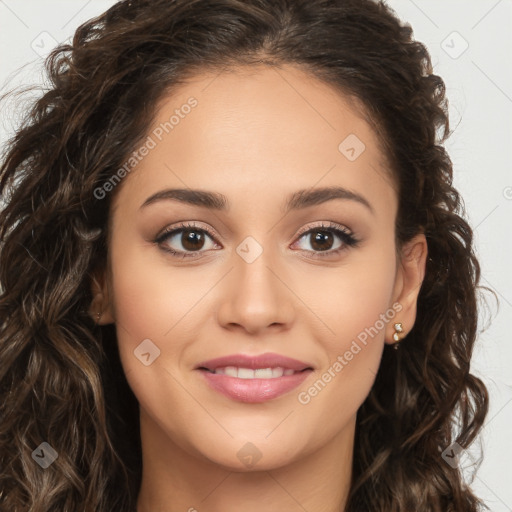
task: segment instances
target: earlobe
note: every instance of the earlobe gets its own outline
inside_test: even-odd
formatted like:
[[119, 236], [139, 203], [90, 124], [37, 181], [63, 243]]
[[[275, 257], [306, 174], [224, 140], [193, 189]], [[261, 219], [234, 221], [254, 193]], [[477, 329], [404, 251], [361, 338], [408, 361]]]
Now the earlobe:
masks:
[[91, 290], [93, 298], [90, 305], [89, 312], [95, 323], [101, 325], [105, 325], [115, 323], [111, 303], [107, 280], [104, 275], [99, 276], [94, 274], [91, 281]]
[[[397, 274], [395, 284], [395, 293], [394, 300], [401, 305], [402, 308], [395, 318], [395, 322], [390, 325], [386, 334], [386, 343], [393, 344], [399, 343], [411, 331], [416, 319], [417, 309], [417, 300], [425, 274], [426, 262], [428, 250], [426, 238], [424, 234], [418, 234], [403, 246], [398, 264]], [[401, 330], [395, 328], [395, 323], [401, 324]]]

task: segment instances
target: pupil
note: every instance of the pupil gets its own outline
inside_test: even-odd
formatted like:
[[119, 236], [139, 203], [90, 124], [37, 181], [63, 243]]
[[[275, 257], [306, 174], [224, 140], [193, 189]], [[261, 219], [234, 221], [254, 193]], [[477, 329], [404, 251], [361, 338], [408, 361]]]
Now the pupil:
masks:
[[[182, 238], [182, 244], [185, 249], [190, 250], [196, 250], [201, 249], [204, 242], [204, 238], [202, 233], [192, 230], [184, 230]], [[312, 245], [315, 249], [320, 250], [328, 250], [330, 247], [330, 241], [331, 233], [321, 231], [317, 231], [313, 239]]]
[[185, 249], [190, 250], [196, 250], [201, 248], [204, 241], [202, 234], [193, 230], [184, 230], [182, 238], [182, 244]]
[[[327, 250], [331, 247], [325, 247], [325, 244], [321, 243], [327, 241], [328, 239], [332, 234], [328, 232], [318, 231], [314, 237], [314, 242], [313, 240], [312, 246], [320, 250]], [[316, 243], [320, 243], [320, 247], [316, 247], [314, 246], [318, 244]], [[331, 244], [326, 244], [329, 245]]]

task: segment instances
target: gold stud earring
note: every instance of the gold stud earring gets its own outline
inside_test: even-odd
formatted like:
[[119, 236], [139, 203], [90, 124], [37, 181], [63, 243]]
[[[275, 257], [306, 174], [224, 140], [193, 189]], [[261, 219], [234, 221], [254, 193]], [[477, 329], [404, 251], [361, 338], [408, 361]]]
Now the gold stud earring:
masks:
[[395, 331], [393, 334], [393, 339], [396, 343], [393, 346], [394, 350], [398, 350], [401, 339], [401, 333], [403, 332], [403, 328], [402, 323], [395, 323], [394, 326]]

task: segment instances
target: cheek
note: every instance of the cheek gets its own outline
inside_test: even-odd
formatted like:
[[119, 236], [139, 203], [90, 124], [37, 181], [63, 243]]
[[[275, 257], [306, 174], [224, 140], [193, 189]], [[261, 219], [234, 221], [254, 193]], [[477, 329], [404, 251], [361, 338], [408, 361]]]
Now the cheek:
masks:
[[[113, 305], [120, 358], [126, 378], [138, 401], [157, 423], [167, 418], [163, 404], [173, 410], [185, 411], [191, 408], [190, 398], [179, 383], [178, 368], [193, 336], [190, 326], [195, 307], [211, 286], [205, 279], [191, 279], [195, 270], [171, 269], [162, 264], [162, 258], [157, 265], [147, 248], [135, 247], [131, 250], [112, 251], [112, 287]], [[161, 424], [177, 438], [183, 435], [184, 428], [180, 428], [180, 420], [175, 420]], [[142, 354], [150, 353], [145, 363]]]
[[[394, 257], [394, 247], [390, 246], [387, 250], [383, 250], [376, 256], [354, 257], [352, 261], [338, 268], [324, 269], [320, 272], [316, 271], [313, 287], [311, 280], [304, 282], [299, 293], [303, 300], [321, 321], [320, 330], [323, 345], [327, 344], [331, 356], [350, 345], [351, 340], [364, 337], [364, 333], [371, 330], [376, 339], [383, 340], [386, 325], [396, 313], [392, 306], [396, 272], [396, 261]], [[375, 335], [375, 329], [379, 330], [379, 336]], [[382, 321], [382, 315], [388, 315]]]
[[112, 261], [113, 304], [116, 321], [132, 339], [154, 338], [160, 340], [172, 338], [173, 332], [181, 329], [179, 324], [207, 292], [210, 285], [202, 278], [197, 277], [202, 273], [196, 268], [173, 269], [164, 263], [161, 256], [145, 248], [134, 248], [133, 250], [113, 252]]
[[[165, 378], [166, 374], [159, 371], [171, 361], [178, 363], [182, 360], [182, 354], [187, 348], [191, 335], [189, 330], [194, 309], [208, 290], [208, 282], [192, 278], [194, 270], [171, 269], [163, 264], [161, 256], [145, 247], [141, 247], [134, 243], [122, 245], [120, 237], [115, 243], [111, 254], [113, 308], [115, 319], [120, 358], [126, 375], [132, 373], [132, 379], [139, 375], [145, 375], [146, 387], [152, 378]], [[143, 394], [145, 389], [137, 389], [137, 395]], [[150, 353], [144, 362], [142, 354]], [[119, 247], [128, 247], [121, 251]], [[151, 362], [147, 367], [145, 362]]]
[[318, 276], [314, 291], [309, 290], [309, 304], [315, 304], [312, 308], [319, 316], [325, 329], [313, 331], [318, 345], [322, 347], [325, 358], [315, 381], [310, 387], [302, 389], [297, 401], [313, 416], [323, 417], [326, 410], [331, 411], [326, 418], [325, 428], [333, 432], [354, 415], [367, 396], [372, 386], [380, 364], [386, 330], [399, 316], [400, 305], [393, 304], [393, 293], [395, 281], [395, 270], [394, 247], [390, 245], [388, 250], [382, 250], [376, 258], [360, 258], [352, 265], [348, 265]]

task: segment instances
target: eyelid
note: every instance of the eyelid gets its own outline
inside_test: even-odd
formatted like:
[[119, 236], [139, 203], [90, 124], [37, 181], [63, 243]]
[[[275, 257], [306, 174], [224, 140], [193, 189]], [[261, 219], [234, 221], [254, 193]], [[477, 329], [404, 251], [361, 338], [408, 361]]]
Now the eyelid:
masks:
[[325, 223], [326, 221], [319, 221], [318, 224], [310, 225], [301, 229], [296, 236], [299, 238], [310, 231], [316, 229], [327, 229], [332, 228], [343, 232], [353, 237], [353, 233], [350, 229], [343, 225], [335, 223], [331, 221], [327, 221], [327, 224]]
[[[303, 228], [296, 234], [293, 244], [296, 244], [304, 235], [316, 230], [324, 230], [332, 232], [342, 240], [342, 247], [337, 249], [325, 251], [310, 251], [300, 250], [303, 252], [314, 254], [313, 258], [319, 258], [336, 255], [341, 251], [351, 246], [357, 246], [361, 240], [356, 238], [351, 230], [345, 226], [331, 221], [319, 221], [311, 226], [311, 224]], [[219, 244], [216, 236], [210, 228], [205, 225], [197, 224], [196, 221], [183, 221], [176, 225], [168, 226], [155, 237], [154, 242], [160, 245], [164, 239], [171, 235], [175, 235], [181, 231], [188, 229], [203, 231], [217, 244]], [[170, 249], [164, 249], [176, 255], [195, 257], [192, 255], [197, 254], [198, 259], [203, 251], [177, 251]], [[335, 232], [343, 234], [350, 240], [345, 239]]]
[[350, 229], [344, 225], [331, 221], [321, 221], [311, 225], [310, 225], [300, 230], [296, 236], [296, 240], [292, 246], [298, 244], [303, 237], [311, 233], [323, 231], [333, 234], [336, 237], [341, 241], [341, 246], [335, 249], [331, 249], [324, 251], [315, 251], [300, 249], [297, 252], [308, 253], [308, 259], [327, 260], [328, 262], [329, 257], [335, 257], [351, 248], [357, 248], [362, 240], [355, 236], [351, 229]]
[[[213, 239], [217, 242], [217, 237], [210, 228], [206, 225], [195, 224], [196, 221], [188, 221], [186, 222], [182, 221], [177, 225], [172, 225], [165, 228], [154, 238], [158, 239], [175, 231], [182, 229], [194, 229], [203, 230]], [[318, 221], [318, 224], [310, 225], [300, 229], [296, 236], [299, 238], [306, 233], [313, 229], [331, 228], [340, 230], [349, 235], [353, 235], [353, 231], [341, 224], [330, 221], [325, 224], [326, 221]]]
[[210, 228], [205, 225], [196, 224], [195, 221], [181, 221], [176, 225], [166, 226], [155, 238], [155, 242], [162, 238], [172, 233], [187, 229], [193, 229], [205, 231], [211, 238], [217, 241], [216, 236]]

